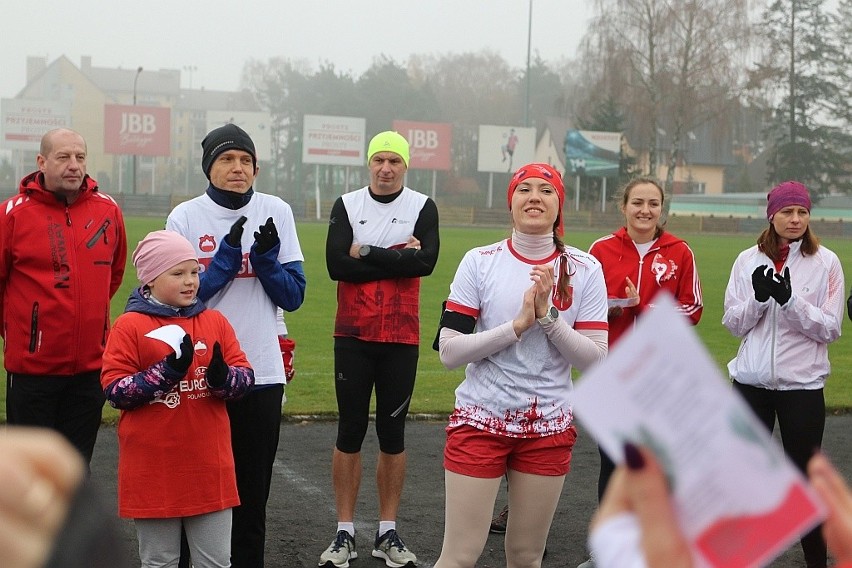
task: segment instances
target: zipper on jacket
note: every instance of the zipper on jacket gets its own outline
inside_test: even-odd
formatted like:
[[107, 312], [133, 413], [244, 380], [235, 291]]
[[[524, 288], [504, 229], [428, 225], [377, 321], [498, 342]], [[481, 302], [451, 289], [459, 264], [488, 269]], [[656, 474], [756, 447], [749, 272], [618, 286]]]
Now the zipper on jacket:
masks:
[[31, 326], [29, 348], [29, 353], [35, 353], [38, 345], [38, 317], [39, 305], [36, 301], [33, 305], [31, 316]]
[[67, 203], [65, 209], [66, 224], [69, 228], [72, 225], [70, 213]]
[[102, 234], [104, 239], [104, 244], [109, 244], [108, 239], [107, 232], [106, 232], [111, 222], [108, 218], [101, 226], [91, 239], [87, 243], [87, 248], [91, 248], [96, 245]]
[[770, 346], [770, 375], [772, 387], [772, 390], [777, 390], [778, 383], [775, 368], [775, 351], [776, 345], [777, 323], [777, 307], [773, 300], [773, 305], [770, 306], [771, 314], [771, 330], [772, 328]]

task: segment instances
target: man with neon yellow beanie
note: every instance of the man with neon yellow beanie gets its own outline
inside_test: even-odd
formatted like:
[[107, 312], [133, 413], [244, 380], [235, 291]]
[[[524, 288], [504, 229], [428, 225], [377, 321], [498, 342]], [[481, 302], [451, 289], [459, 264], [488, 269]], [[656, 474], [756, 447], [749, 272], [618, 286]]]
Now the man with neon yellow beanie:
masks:
[[410, 158], [408, 141], [395, 131], [377, 133], [368, 146], [369, 185], [339, 197], [332, 208], [326, 246], [326, 261], [330, 278], [338, 282], [338, 306], [334, 329], [335, 383], [339, 414], [338, 433], [332, 459], [332, 474], [338, 522], [336, 537], [320, 558], [319, 567], [344, 568], [356, 557], [354, 515], [361, 478], [361, 446], [367, 431], [371, 397], [374, 385], [376, 392], [376, 429], [380, 449], [377, 468], [377, 479], [380, 517], [372, 554], [392, 567], [413, 566], [418, 561], [396, 532], [396, 518], [405, 477], [406, 457], [404, 442], [405, 421], [414, 387], [420, 340], [419, 317], [419, 279], [432, 273], [439, 253], [438, 211], [432, 199], [403, 185]]

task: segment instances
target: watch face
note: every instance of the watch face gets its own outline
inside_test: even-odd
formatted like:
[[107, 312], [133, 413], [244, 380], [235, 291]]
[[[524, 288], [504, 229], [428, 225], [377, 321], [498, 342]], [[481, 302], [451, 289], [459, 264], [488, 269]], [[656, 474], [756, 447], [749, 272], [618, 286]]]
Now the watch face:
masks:
[[553, 320], [557, 319], [559, 315], [559, 311], [558, 310], [555, 306], [551, 306], [549, 313], [550, 318]]

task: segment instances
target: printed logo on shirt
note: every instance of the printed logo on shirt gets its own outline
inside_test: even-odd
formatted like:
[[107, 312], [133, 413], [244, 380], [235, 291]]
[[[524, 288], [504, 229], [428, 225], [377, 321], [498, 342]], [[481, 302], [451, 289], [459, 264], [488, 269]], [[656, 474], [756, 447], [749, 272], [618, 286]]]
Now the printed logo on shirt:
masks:
[[358, 223], [361, 225], [365, 225], [368, 221], [367, 219], [363, 219], [358, 221]]
[[168, 408], [173, 409], [180, 405], [180, 396], [179, 392], [173, 390], [153, 400], [152, 400], [150, 404], [160, 403], [165, 404]]
[[[240, 269], [234, 278], [252, 278], [256, 277], [252, 267], [249, 262], [249, 253], [244, 253], [242, 257], [242, 261]], [[198, 257], [200, 272], [204, 272], [213, 261], [213, 256], [209, 257]]]
[[658, 285], [664, 282], [676, 277], [676, 272], [678, 268], [674, 261], [665, 259], [660, 253], [656, 253], [651, 264], [651, 272], [655, 275], [655, 279]]
[[216, 242], [214, 236], [207, 234], [200, 237], [198, 245], [200, 250], [205, 253], [212, 253], [216, 248]]
[[194, 351], [196, 355], [204, 356], [207, 352], [208, 348], [207, 343], [205, 339], [201, 338], [196, 340], [194, 344]]
[[409, 220], [401, 219], [394, 217], [391, 222], [393, 224], [409, 224], [412, 222]]
[[496, 247], [491, 249], [484, 250], [480, 250], [478, 251], [481, 256], [490, 256], [495, 254], [503, 250], [501, 244]]
[[48, 217], [48, 227], [47, 225], [52, 268], [53, 267], [54, 289], [69, 288], [70, 272], [71, 270], [68, 258], [68, 248], [65, 235], [62, 224], [53, 221], [52, 217]]

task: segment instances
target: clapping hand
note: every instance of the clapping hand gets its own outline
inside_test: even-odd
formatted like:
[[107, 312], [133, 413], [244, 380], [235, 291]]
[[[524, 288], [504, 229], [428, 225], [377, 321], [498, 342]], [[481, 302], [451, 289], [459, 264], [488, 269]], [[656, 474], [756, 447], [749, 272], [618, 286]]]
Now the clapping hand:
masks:
[[255, 252], [256, 254], [261, 255], [267, 252], [280, 242], [277, 230], [272, 217], [269, 217], [264, 225], [260, 226], [258, 231], [254, 233], [255, 243], [256, 243]]
[[247, 217], [241, 215], [238, 220], [232, 225], [228, 234], [225, 239], [228, 245], [235, 248], [239, 248], [241, 243], [242, 236]]
[[778, 304], [782, 306], [790, 299], [792, 292], [789, 267], [785, 267], [783, 274], [784, 275], [776, 273], [770, 282], [771, 289], [770, 293], [773, 299], [775, 299]]
[[766, 265], [760, 265], [752, 272], [752, 284], [754, 291], [755, 299], [762, 303], [767, 301], [771, 297], [774, 284], [773, 275], [774, 271]]
[[223, 357], [220, 343], [218, 341], [214, 343], [211, 360], [207, 367], [206, 374], [206, 379], [208, 386], [215, 388], [220, 388], [225, 385], [229, 370], [228, 366], [225, 362]]
[[183, 377], [188, 370], [192, 362], [194, 354], [194, 348], [192, 340], [189, 334], [185, 334], [180, 347], [182, 354], [178, 357], [176, 351], [167, 356], [165, 362], [170, 369], [178, 373]]

